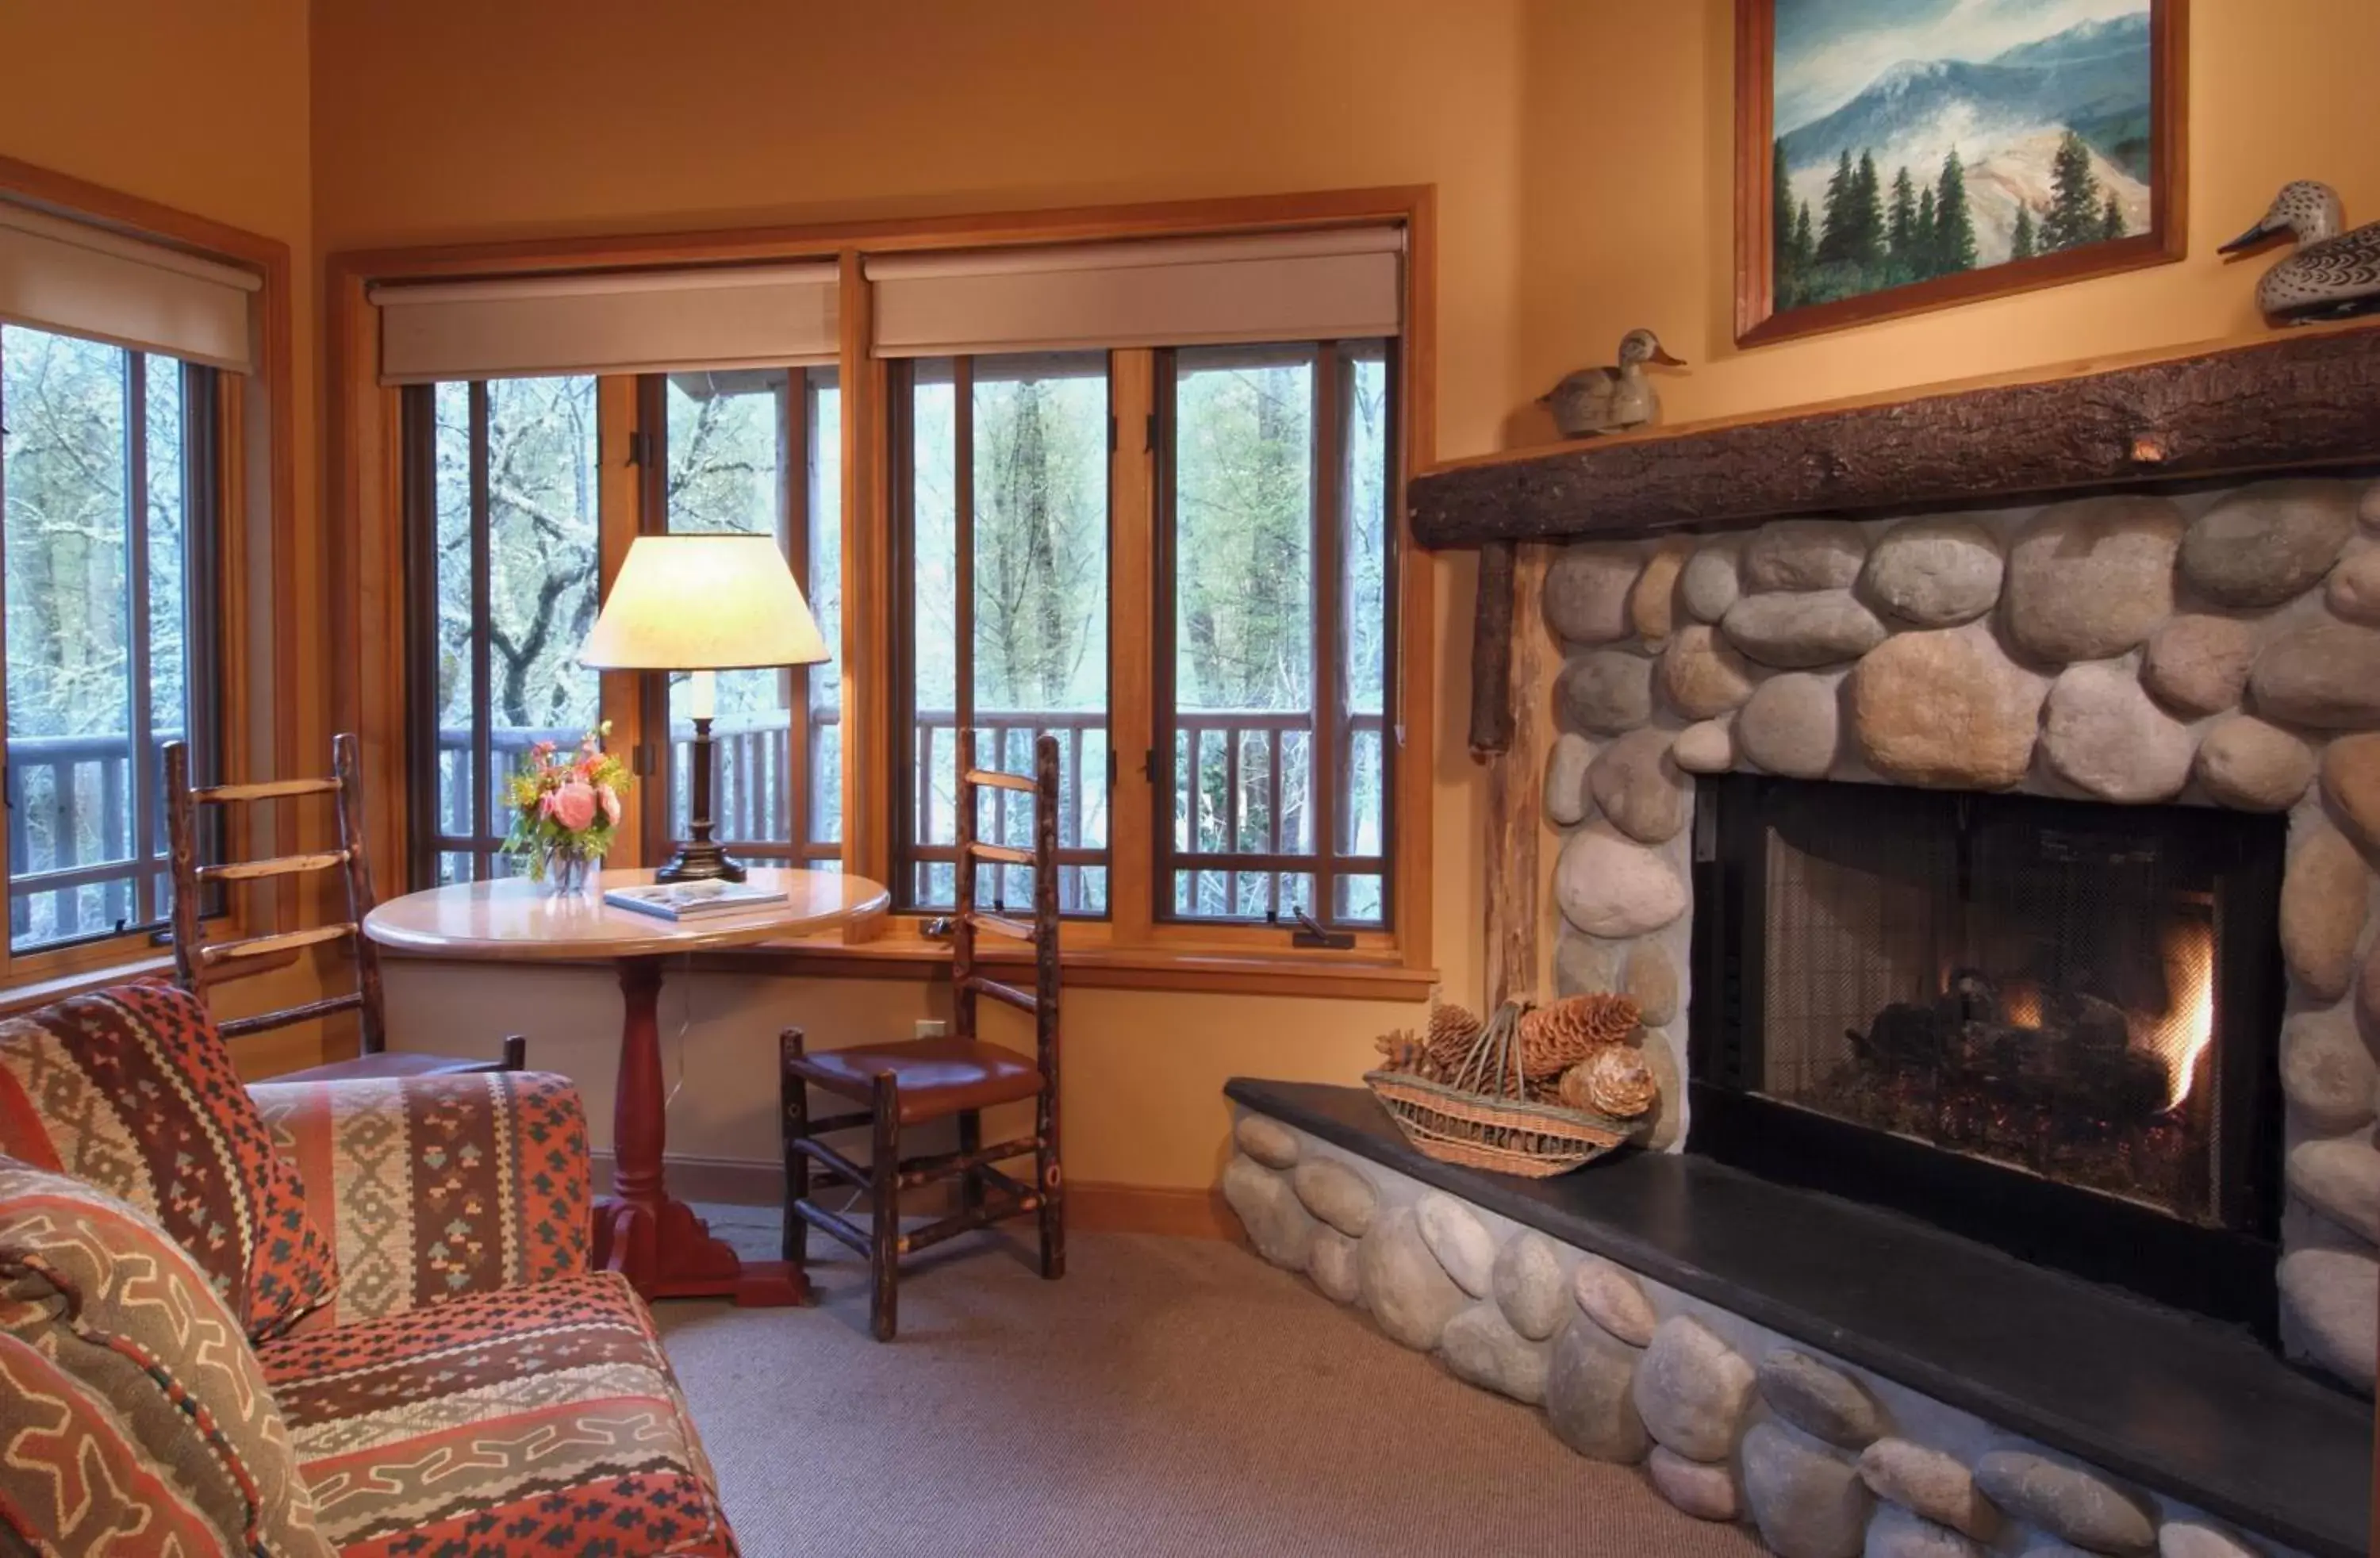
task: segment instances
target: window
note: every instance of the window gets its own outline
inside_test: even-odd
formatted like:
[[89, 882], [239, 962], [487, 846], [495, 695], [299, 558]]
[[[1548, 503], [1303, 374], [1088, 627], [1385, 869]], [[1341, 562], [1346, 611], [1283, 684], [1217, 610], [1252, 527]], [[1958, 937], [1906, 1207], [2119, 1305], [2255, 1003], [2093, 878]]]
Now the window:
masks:
[[599, 554], [596, 380], [566, 376], [437, 383], [408, 391], [409, 497], [414, 505], [415, 691], [426, 706], [421, 749], [434, 755], [434, 783], [416, 785], [415, 849], [427, 858], [417, 880], [448, 882], [504, 874], [507, 862], [497, 851], [508, 825], [502, 788], [530, 746], [540, 740], [572, 743], [601, 720], [599, 677], [577, 664], [577, 650], [596, 615]]
[[[955, 896], [955, 790], [964, 749], [968, 765], [1029, 772], [1036, 738], [1052, 733], [1060, 743], [1059, 852], [1061, 912], [1099, 916], [1108, 907], [1109, 679], [1109, 382], [1105, 353], [923, 359], [905, 363], [895, 377], [900, 549], [895, 570], [904, 592], [907, 745], [900, 895], [909, 907], [948, 907]], [[977, 836], [988, 843], [1030, 846], [1030, 805], [998, 790], [985, 797]], [[1028, 903], [1029, 870], [985, 867], [978, 889], [984, 902]]]
[[16, 955], [164, 925], [171, 907], [159, 754], [166, 741], [188, 738], [200, 773], [213, 769], [216, 741], [213, 699], [220, 681], [215, 621], [215, 371], [178, 360], [15, 324], [0, 328], [0, 559], [5, 567], [8, 949]]
[[[662, 447], [653, 466], [664, 491], [648, 505], [671, 531], [763, 533], [776, 537], [830, 647], [840, 646], [841, 400], [834, 369], [779, 369], [653, 375], [645, 380], [646, 423], [662, 428]], [[822, 665], [719, 673], [716, 683], [714, 835], [740, 858], [801, 864], [839, 859], [842, 831], [841, 663], [839, 653]], [[673, 842], [686, 834], [692, 722], [680, 712], [684, 676], [668, 678], [669, 761], [660, 796]]]
[[1188, 920], [1293, 920], [1301, 911], [1333, 925], [1380, 926], [1388, 918], [1390, 812], [1387, 754], [1392, 577], [1386, 501], [1390, 468], [1388, 352], [1383, 342], [1184, 349], [1160, 360], [1157, 755], [1162, 761], [1158, 881], [1161, 917]]

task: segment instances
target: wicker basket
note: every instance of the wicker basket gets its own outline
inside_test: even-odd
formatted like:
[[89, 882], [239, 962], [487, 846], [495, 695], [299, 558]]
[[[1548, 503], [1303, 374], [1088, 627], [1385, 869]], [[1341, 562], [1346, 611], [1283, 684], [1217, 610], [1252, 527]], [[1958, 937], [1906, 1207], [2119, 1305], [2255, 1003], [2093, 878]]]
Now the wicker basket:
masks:
[[1438, 1161], [1528, 1177], [1547, 1177], [1578, 1168], [1624, 1143], [1634, 1129], [1629, 1123], [1526, 1098], [1520, 1072], [1516, 1034], [1520, 1007], [1509, 1004], [1498, 1012], [1451, 1083], [1433, 1080], [1407, 1071], [1367, 1071], [1363, 1079], [1415, 1149]]

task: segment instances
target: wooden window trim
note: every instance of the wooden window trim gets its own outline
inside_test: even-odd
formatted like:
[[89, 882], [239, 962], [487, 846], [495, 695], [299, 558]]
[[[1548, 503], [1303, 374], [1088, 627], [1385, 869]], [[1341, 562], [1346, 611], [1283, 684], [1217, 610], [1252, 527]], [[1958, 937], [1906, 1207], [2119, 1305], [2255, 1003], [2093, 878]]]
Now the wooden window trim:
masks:
[[[557, 237], [339, 253], [326, 260], [329, 535], [334, 580], [345, 605], [332, 694], [338, 724], [363, 731], [375, 846], [385, 859], [400, 859], [406, 782], [403, 723], [405, 669], [387, 635], [402, 559], [393, 476], [394, 392], [376, 383], [378, 312], [365, 293], [370, 284], [832, 257], [842, 265], [840, 382], [843, 392], [844, 870], [891, 882], [897, 773], [893, 581], [891, 552], [892, 448], [885, 417], [887, 365], [868, 354], [871, 294], [861, 270], [864, 255], [1142, 237], [1252, 234], [1396, 222], [1405, 228], [1404, 330], [1399, 340], [1393, 513], [1403, 516], [1405, 481], [1435, 458], [1436, 191], [1419, 186], [1033, 212], [589, 238]], [[1152, 988], [1221, 988], [1195, 982], [1218, 959], [1258, 958], [1232, 931], [1262, 937], [1289, 960], [1287, 972], [1246, 976], [1294, 983], [1297, 970], [1353, 958], [1416, 994], [1434, 978], [1432, 858], [1436, 559], [1401, 543], [1390, 677], [1396, 692], [1388, 757], [1398, 835], [1388, 874], [1393, 932], [1360, 934], [1354, 954], [1288, 953], [1280, 931], [1266, 927], [1138, 926], [1121, 914], [1107, 926], [1138, 939], [1135, 951], [1102, 953], [1118, 970], [1134, 959], [1184, 970], [1178, 981], [1144, 969], [1131, 975]], [[1111, 850], [1111, 914], [1148, 896], [1127, 881], [1152, 864]], [[1126, 751], [1129, 680], [1111, 642], [1111, 741]], [[1118, 550], [1111, 578], [1116, 603], [1149, 582], [1147, 564]], [[902, 916], [888, 916], [847, 930], [846, 944], [903, 941]], [[1122, 835], [1134, 785], [1118, 786], [1111, 837]], [[1118, 440], [1118, 461], [1146, 457], [1127, 431]], [[787, 955], [813, 968], [823, 955], [802, 949]], [[618, 566], [606, 550], [606, 583]]]
[[[188, 454], [203, 468], [212, 506], [212, 587], [201, 608], [215, 643], [213, 687], [205, 690], [217, 736], [216, 763], [224, 783], [259, 778], [260, 755], [274, 774], [291, 773], [310, 736], [327, 753], [328, 737], [310, 683], [324, 657], [300, 651], [306, 625], [298, 612], [277, 611], [269, 619], [275, 687], [288, 690], [269, 704], [270, 731], [260, 754], [253, 729], [258, 669], [249, 650], [255, 625], [249, 610], [252, 526], [261, 520], [272, 599], [321, 601], [322, 592], [298, 584], [293, 331], [289, 249], [282, 241], [0, 154], [0, 195], [50, 213], [248, 270], [262, 282], [252, 307], [259, 336], [255, 371], [248, 376], [211, 370], [213, 443]], [[169, 968], [148, 930], [18, 955], [0, 937], [0, 1013]], [[272, 809], [270, 843], [249, 836], [259, 824], [238, 818], [225, 847], [236, 856], [295, 852], [326, 838], [330, 821], [285, 805]], [[224, 917], [232, 936], [261, 934], [294, 924], [295, 894], [262, 891], [233, 894]], [[6, 872], [6, 838], [0, 836], [0, 881]], [[290, 960], [257, 960], [278, 968]]]

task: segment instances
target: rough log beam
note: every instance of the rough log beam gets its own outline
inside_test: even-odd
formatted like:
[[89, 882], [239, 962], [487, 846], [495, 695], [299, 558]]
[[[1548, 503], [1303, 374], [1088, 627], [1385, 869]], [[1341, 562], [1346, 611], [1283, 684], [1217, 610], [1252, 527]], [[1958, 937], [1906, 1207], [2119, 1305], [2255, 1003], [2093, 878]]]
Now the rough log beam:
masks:
[[1422, 546], [1437, 548], [1507, 541], [1654, 534], [1689, 528], [1725, 528], [1793, 514], [1998, 504], [2063, 491], [2380, 460], [2380, 324], [2298, 334], [2135, 365], [2076, 371], [2043, 381], [1916, 390], [1906, 398], [1815, 408], [1803, 413], [1651, 432], [1438, 469], [1409, 482], [1414, 534]]

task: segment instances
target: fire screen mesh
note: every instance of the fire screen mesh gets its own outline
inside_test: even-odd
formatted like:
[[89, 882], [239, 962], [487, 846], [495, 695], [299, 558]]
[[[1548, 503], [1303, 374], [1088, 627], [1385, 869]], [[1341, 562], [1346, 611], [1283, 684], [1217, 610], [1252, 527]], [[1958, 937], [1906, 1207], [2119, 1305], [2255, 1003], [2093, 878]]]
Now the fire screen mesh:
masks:
[[2097, 824], [2071, 805], [1808, 785], [1766, 797], [1761, 1047], [1754, 1089], [1775, 1100], [2213, 1225], [2222, 1222], [2220, 1065], [2216, 1065], [2217, 874], [2188, 840], [2161, 836], [2130, 808]]

